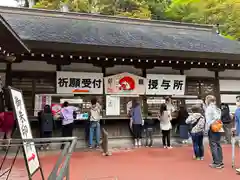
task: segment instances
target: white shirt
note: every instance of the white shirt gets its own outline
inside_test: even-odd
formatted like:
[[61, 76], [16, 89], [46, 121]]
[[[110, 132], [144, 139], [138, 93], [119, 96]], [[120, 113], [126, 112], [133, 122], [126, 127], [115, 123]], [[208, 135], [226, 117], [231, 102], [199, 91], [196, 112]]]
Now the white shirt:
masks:
[[60, 114], [62, 118], [62, 125], [66, 125], [74, 122], [73, 112], [76, 111], [77, 108], [73, 106], [69, 106], [67, 107], [63, 107], [60, 112]]
[[91, 106], [91, 110], [89, 111], [91, 112], [90, 121], [100, 121], [101, 117], [101, 107], [99, 103], [95, 104], [97, 105]]
[[[171, 115], [172, 115], [172, 114], [175, 110], [175, 107], [170, 103], [168, 104], [166, 104], [168, 113]], [[170, 121], [171, 119], [172, 121], [172, 116], [171, 117]]]
[[170, 111], [164, 111], [162, 115], [160, 117], [160, 126], [161, 130], [168, 130], [172, 129], [171, 121], [172, 117], [171, 118], [171, 113], [168, 112]]

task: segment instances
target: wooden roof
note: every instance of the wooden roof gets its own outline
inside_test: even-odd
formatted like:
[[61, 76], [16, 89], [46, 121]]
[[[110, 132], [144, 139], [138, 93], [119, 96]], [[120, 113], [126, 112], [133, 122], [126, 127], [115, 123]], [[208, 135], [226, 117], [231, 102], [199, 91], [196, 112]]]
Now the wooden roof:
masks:
[[[134, 19], [118, 17], [113, 17], [98, 15], [74, 13], [66, 13], [54, 11], [18, 8], [0, 7], [0, 14], [13, 30], [32, 52], [46, 53], [71, 54], [75, 55], [88, 54], [99, 56], [109, 56], [113, 57], [117, 56], [153, 58], [159, 59], [163, 58], [168, 59], [178, 59], [183, 60], [187, 59], [200, 60], [202, 59], [216, 61], [216, 60], [223, 61], [236, 61], [240, 60], [240, 42], [229, 40], [217, 34], [213, 26], [161, 21], [155, 21]], [[1, 40], [0, 45], [6, 46], [6, 42]], [[5, 28], [2, 24], [0, 29]]]

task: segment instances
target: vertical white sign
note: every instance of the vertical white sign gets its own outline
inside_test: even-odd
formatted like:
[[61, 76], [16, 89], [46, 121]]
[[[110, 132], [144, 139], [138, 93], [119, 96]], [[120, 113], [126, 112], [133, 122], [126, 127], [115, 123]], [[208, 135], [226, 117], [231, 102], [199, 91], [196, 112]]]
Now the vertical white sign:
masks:
[[[22, 92], [18, 90], [10, 88], [10, 91], [14, 108], [19, 127], [20, 132], [22, 140], [27, 139], [31, 139], [33, 138], [31, 129], [28, 118], [27, 113], [25, 108], [25, 104], [23, 98]], [[34, 142], [29, 143], [25, 142], [24, 141], [23, 146], [26, 160], [28, 168], [30, 175], [34, 174], [36, 171], [40, 166], [39, 160], [37, 154], [36, 148]]]
[[106, 115], [108, 116], [112, 116], [110, 115], [116, 116], [120, 115], [120, 97], [118, 96], [113, 96], [107, 95], [106, 98]]
[[146, 94], [149, 95], [184, 95], [185, 93], [186, 80], [186, 76], [184, 75], [173, 75], [155, 74], [147, 74], [147, 79]]

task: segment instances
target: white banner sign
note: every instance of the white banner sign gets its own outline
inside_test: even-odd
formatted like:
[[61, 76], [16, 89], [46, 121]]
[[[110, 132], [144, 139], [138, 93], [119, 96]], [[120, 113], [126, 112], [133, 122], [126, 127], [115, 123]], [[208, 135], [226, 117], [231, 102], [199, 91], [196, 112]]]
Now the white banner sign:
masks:
[[71, 93], [78, 94], [102, 94], [103, 92], [103, 74], [101, 73], [89, 73], [77, 72], [73, 72], [57, 71], [56, 82], [57, 80], [57, 93], [62, 94], [67, 94]]
[[184, 75], [173, 75], [155, 74], [149, 74], [147, 75], [147, 79], [146, 94], [149, 95], [184, 95], [185, 91], [186, 80], [186, 76]]
[[109, 76], [104, 78], [105, 90], [106, 94], [131, 95], [141, 95], [145, 94], [145, 90], [146, 78], [145, 78], [128, 73], [120, 73], [122, 74], [118, 74], [111, 76]]
[[[21, 136], [22, 139], [31, 139], [33, 138], [31, 129], [28, 118], [23, 98], [22, 92], [18, 90], [10, 88], [10, 91], [14, 108]], [[23, 145], [26, 161], [28, 168], [30, 174], [33, 175], [40, 166], [40, 165], [36, 149], [35, 145], [33, 142], [31, 143], [24, 142]]]

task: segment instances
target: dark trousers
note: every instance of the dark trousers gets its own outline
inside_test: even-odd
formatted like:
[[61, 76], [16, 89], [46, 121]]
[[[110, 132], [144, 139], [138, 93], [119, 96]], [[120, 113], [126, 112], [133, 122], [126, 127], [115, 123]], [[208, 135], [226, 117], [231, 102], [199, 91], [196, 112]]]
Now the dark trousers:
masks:
[[153, 128], [147, 128], [145, 129], [146, 137], [146, 144], [144, 145], [148, 146], [152, 146], [153, 144]]
[[183, 140], [187, 140], [189, 137], [189, 126], [187, 125], [180, 125], [179, 128], [180, 134], [180, 138]]
[[[41, 138], [51, 138], [52, 136], [52, 131], [45, 131], [41, 132]], [[45, 144], [47, 145], [52, 142], [50, 141], [46, 141], [48, 142], [41, 142], [41, 144]], [[43, 146], [45, 145], [41, 145], [41, 147]]]
[[212, 132], [210, 129], [208, 133], [209, 140], [209, 144], [212, 155], [213, 161], [213, 163], [218, 165], [222, 163], [223, 163], [223, 159], [222, 148], [220, 143], [221, 139], [221, 133], [217, 132]]
[[204, 157], [204, 153], [203, 138], [203, 133], [201, 132], [197, 133], [191, 133], [191, 135], [193, 143], [193, 147], [194, 153], [196, 158], [200, 158]]
[[231, 140], [232, 132], [231, 130], [233, 126], [232, 127], [232, 123], [224, 123], [223, 126], [225, 137], [225, 141], [226, 139], [227, 143], [231, 144]]
[[[162, 140], [163, 146], [167, 146], [170, 147], [171, 146], [170, 141], [170, 130], [162, 130]], [[167, 139], [167, 144], [166, 142]]]
[[132, 127], [133, 129], [134, 139], [141, 139], [142, 137], [142, 125], [140, 124], [133, 124]]
[[[63, 125], [62, 126], [62, 137], [72, 137], [73, 135], [73, 131], [74, 123], [69, 123], [71, 124]], [[62, 144], [61, 149], [65, 148], [64, 147], [64, 144]]]

